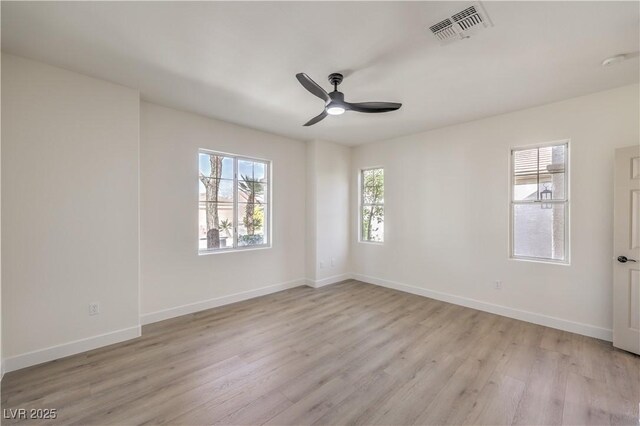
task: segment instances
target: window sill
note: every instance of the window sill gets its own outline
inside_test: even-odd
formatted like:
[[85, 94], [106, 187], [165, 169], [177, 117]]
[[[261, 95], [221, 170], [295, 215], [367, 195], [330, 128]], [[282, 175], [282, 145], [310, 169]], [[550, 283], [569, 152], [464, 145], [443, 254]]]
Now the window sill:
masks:
[[230, 248], [226, 249], [208, 250], [199, 250], [198, 253], [199, 256], [203, 256], [219, 254], [230, 253], [237, 253], [241, 252], [254, 251], [271, 249], [273, 247], [270, 245], [265, 245], [261, 246], [255, 246], [251, 247], [251, 246], [244, 248]]
[[375, 245], [380, 246], [384, 245], [384, 242], [370, 241], [358, 240], [358, 243], [366, 244], [371, 245]]
[[508, 259], [514, 261], [519, 261], [523, 262], [536, 263], [552, 265], [563, 266], [571, 266], [570, 261], [557, 261], [549, 259], [541, 259], [522, 257], [517, 257], [512, 256]]

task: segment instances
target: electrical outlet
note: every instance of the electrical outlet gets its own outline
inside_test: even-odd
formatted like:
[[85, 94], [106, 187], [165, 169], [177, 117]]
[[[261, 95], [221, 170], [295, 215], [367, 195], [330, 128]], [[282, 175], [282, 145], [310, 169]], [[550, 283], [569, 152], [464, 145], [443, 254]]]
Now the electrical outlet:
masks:
[[90, 316], [97, 315], [100, 313], [100, 307], [99, 303], [90, 303], [89, 306], [89, 314]]
[[319, 264], [320, 269], [324, 269], [324, 261], [320, 261]]
[[501, 290], [502, 288], [502, 281], [495, 281], [494, 286], [495, 284], [495, 289], [497, 290]]
[[332, 257], [331, 260], [331, 267], [335, 267], [335, 258]]

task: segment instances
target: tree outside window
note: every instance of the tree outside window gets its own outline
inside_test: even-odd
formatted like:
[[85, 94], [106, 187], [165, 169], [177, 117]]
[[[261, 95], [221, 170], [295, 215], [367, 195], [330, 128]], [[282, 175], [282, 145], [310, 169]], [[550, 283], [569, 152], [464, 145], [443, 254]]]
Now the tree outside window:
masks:
[[263, 160], [257, 160], [206, 151], [200, 151], [199, 159], [199, 251], [210, 251], [258, 246], [268, 246], [269, 204], [268, 181], [270, 163]]
[[380, 168], [366, 169], [361, 171], [361, 205], [360, 214], [361, 232], [360, 237], [361, 241], [376, 242], [382, 242], [384, 239], [384, 170]]

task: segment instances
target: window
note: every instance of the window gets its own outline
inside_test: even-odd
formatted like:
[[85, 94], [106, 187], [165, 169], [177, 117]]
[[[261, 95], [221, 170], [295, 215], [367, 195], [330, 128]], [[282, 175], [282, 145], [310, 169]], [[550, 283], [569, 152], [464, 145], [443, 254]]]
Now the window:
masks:
[[270, 162], [214, 152], [201, 150], [199, 154], [199, 252], [207, 252], [255, 247], [268, 247], [270, 243], [269, 227], [270, 221]]
[[361, 184], [360, 213], [360, 241], [369, 242], [383, 242], [384, 238], [384, 170], [381, 168], [374, 168], [361, 170], [360, 180]]
[[568, 144], [564, 143], [530, 148], [512, 150], [512, 187], [511, 210], [511, 256], [518, 259], [541, 260], [563, 263], [568, 263], [569, 255], [569, 238], [568, 157]]

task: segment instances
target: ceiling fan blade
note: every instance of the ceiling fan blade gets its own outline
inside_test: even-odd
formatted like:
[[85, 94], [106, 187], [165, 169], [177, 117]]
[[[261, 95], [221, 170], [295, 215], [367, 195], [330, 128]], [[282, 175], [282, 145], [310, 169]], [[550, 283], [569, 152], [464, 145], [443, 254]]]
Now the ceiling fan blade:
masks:
[[308, 121], [308, 122], [303, 125], [305, 126], [310, 126], [324, 119], [328, 114], [325, 109], [322, 113]]
[[361, 103], [345, 103], [347, 109], [358, 112], [369, 113], [378, 113], [387, 112], [397, 110], [403, 105], [401, 103], [385, 102], [363, 102]]
[[320, 98], [326, 102], [330, 101], [330, 98], [327, 92], [307, 75], [304, 73], [297, 73], [296, 77], [303, 87], [307, 89], [311, 93]]

